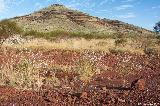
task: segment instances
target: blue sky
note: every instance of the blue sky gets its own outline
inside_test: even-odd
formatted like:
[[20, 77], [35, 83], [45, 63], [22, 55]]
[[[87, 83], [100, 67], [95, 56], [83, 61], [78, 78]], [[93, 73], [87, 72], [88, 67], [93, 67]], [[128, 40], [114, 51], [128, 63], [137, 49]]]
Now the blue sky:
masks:
[[160, 21], [160, 0], [0, 0], [0, 19], [4, 19], [12, 17], [19, 16], [31, 13], [38, 10], [42, 8], [56, 3], [65, 5], [65, 6], [85, 12], [91, 15], [96, 16], [101, 18], [114, 19], [119, 20], [132, 24], [145, 28], [152, 30], [155, 23], [159, 21]]

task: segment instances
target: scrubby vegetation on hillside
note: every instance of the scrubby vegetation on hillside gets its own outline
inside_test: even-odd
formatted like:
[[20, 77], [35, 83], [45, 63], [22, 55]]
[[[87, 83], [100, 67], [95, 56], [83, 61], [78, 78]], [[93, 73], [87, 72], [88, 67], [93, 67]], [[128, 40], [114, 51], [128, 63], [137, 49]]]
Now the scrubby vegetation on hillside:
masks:
[[93, 33], [77, 32], [69, 32], [61, 30], [59, 30], [48, 32], [39, 32], [35, 30], [32, 30], [30, 31], [23, 32], [25, 33], [22, 35], [27, 36], [32, 36], [36, 38], [43, 38], [52, 40], [56, 38], [60, 38], [64, 37], [65, 39], [65, 37], [72, 38], [78, 38], [93, 39], [101, 39], [112, 38], [116, 38], [117, 35], [115, 34], [116, 35], [110, 34], [105, 34], [95, 33], [97, 32]]
[[2, 20], [4, 21], [0, 21], [0, 39], [1, 45], [5, 39], [14, 34], [19, 34], [23, 31], [22, 30], [16, 23], [16, 22], [11, 21], [7, 20]]
[[[35, 38], [41, 38], [45, 39], [49, 41], [57, 41], [57, 39], [74, 39], [84, 39], [89, 40], [91, 41], [87, 43], [88, 45], [88, 46], [86, 45], [84, 48], [96, 48], [99, 50], [103, 50], [113, 52], [126, 51], [132, 51], [139, 50], [147, 54], [159, 54], [160, 50], [159, 49], [159, 37], [147, 35], [136, 35], [136, 33], [125, 34], [121, 33], [100, 33], [96, 32], [94, 33], [76, 32], [71, 32], [62, 30], [58, 30], [49, 32], [39, 32], [35, 30], [24, 31], [23, 29], [18, 26], [15, 22], [7, 20], [5, 20], [0, 22], [0, 32], [1, 44], [3, 43], [5, 39], [16, 34], [18, 34], [25, 38], [29, 36]], [[74, 44], [74, 40], [70, 40], [70, 43], [67, 41], [62, 44], [58, 43], [58, 45], [67, 45], [64, 47], [71, 47], [71, 48], [79, 43], [82, 46], [79, 48], [83, 49], [83, 46], [84, 40], [77, 40], [77, 43], [75, 43]], [[110, 42], [112, 39], [114, 44], [110, 43], [111, 44], [107, 43], [101, 43], [100, 39], [109, 42]], [[98, 41], [94, 42], [96, 41], [93, 42], [93, 39]], [[88, 44], [89, 43], [95, 43], [93, 44]], [[71, 46], [71, 41], [72, 43], [72, 47]], [[34, 45], [36, 44], [31, 44]], [[111, 45], [113, 46], [108, 46]]]
[[0, 38], [6, 38], [14, 34], [21, 34], [25, 36], [32, 36], [38, 38], [42, 38], [51, 39], [57, 37], [75, 37], [89, 39], [104, 39], [109, 38], [118, 39], [120, 40], [116, 43], [118, 43], [121, 40], [122, 42], [122, 39], [119, 39], [119, 38], [128, 38], [145, 37], [154, 37], [154, 35], [150, 34], [142, 35], [144, 34], [139, 34], [132, 32], [128, 33], [116, 32], [112, 33], [108, 32], [108, 33], [102, 31], [102, 32], [97, 31], [93, 32], [73, 31], [68, 31], [61, 29], [63, 30], [55, 30], [46, 32], [44, 31], [45, 32], [40, 32], [36, 30], [34, 30], [34, 28], [30, 30], [26, 30], [24, 31], [21, 26], [21, 28], [20, 28], [15, 21], [5, 20], [4, 20], [0, 22]]

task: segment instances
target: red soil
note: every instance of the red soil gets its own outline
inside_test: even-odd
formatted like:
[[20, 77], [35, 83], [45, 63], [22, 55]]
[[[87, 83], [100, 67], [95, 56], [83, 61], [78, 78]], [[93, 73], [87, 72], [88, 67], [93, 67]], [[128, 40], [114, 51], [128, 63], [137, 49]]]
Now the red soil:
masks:
[[[39, 91], [29, 90], [23, 91], [8, 87], [0, 87], [0, 104], [3, 106], [57, 106], [65, 105], [90, 106], [103, 106], [107, 105], [112, 106], [116, 105], [117, 106], [152, 106], [150, 105], [156, 106], [160, 105], [160, 56], [149, 56], [145, 55], [131, 54], [127, 53], [114, 55], [115, 54], [109, 54], [101, 52], [94, 52], [86, 50], [82, 52], [78, 52], [66, 50], [67, 51], [60, 50], [56, 50], [48, 51], [40, 50], [34, 51], [24, 50], [23, 52], [16, 50], [11, 50], [0, 54], [0, 61], [1, 65], [10, 64], [17, 64], [21, 58], [28, 58], [31, 62], [40, 63], [44, 62], [48, 64], [53, 65], [58, 64], [58, 65], [74, 67], [78, 61], [85, 59], [89, 60], [92, 65], [100, 69], [101, 73], [94, 75], [89, 83], [83, 85], [83, 81], [75, 80], [75, 78], [79, 74], [73, 73], [61, 73], [60, 71], [56, 73], [56, 77], [62, 80], [66, 75], [69, 79], [69, 83], [72, 89], [68, 90], [60, 87], [56, 88], [50, 88], [44, 85]], [[75, 84], [70, 84], [71, 82]], [[47, 75], [51, 75], [50, 73]]]

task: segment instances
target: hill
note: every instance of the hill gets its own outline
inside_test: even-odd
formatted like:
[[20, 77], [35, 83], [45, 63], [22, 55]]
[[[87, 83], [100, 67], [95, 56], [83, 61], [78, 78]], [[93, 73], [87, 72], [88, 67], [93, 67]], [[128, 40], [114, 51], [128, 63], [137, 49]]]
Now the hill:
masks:
[[62, 5], [56, 4], [54, 4], [46, 8], [44, 8], [31, 14], [23, 16], [17, 17], [10, 19], [16, 22], [22, 27], [26, 30], [36, 30], [39, 32], [48, 32], [52, 31], [61, 30], [69, 32], [79, 32], [92, 33], [109, 34], [113, 34], [130, 35], [151, 35], [155, 34], [151, 31], [132, 25], [116, 20], [102, 19], [101, 19], [97, 17], [91, 16], [85, 13], [75, 10], [73, 10]]
[[[28, 40], [20, 38], [17, 36], [13, 38], [9, 38], [4, 44], [4, 46], [18, 47], [23, 48], [41, 48], [54, 49], [85, 50], [83, 49], [98, 50], [105, 51], [113, 53], [118, 52], [126, 52], [138, 53], [142, 54], [149, 53], [155, 54], [160, 53], [160, 41], [156, 38], [155, 33], [146, 29], [116, 20], [105, 19], [101, 19], [97, 17], [91, 16], [85, 13], [81, 12], [77, 10], [73, 10], [62, 5], [56, 4], [50, 5], [52, 6], [47, 7], [28, 15], [15, 17], [8, 20], [15, 22], [18, 26], [24, 30], [20, 35], [25, 35], [22, 37], [31, 36], [31, 39]], [[37, 39], [32, 39], [32, 38], [39, 38]], [[42, 37], [44, 39], [38, 39]], [[15, 43], [15, 41], [18, 42], [19, 43]], [[5, 26], [7, 25], [2, 25]]]

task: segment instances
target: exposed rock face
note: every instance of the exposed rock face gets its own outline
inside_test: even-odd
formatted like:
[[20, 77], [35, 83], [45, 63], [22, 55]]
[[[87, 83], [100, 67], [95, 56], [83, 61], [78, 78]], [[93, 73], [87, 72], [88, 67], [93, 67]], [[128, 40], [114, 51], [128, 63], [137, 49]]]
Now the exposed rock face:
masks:
[[59, 30], [72, 31], [91, 32], [106, 33], [106, 34], [110, 33], [114, 34], [115, 33], [120, 33], [124, 35], [133, 34], [139, 35], [146, 34], [153, 35], [154, 33], [148, 30], [138, 27], [116, 20], [103, 19], [99, 19], [101, 18], [91, 16], [85, 13], [79, 12], [80, 11], [70, 9], [65, 7], [65, 6], [57, 4], [53, 4], [55, 5], [52, 5], [47, 8], [45, 8], [32, 14], [26, 15], [27, 16], [16, 17], [10, 20], [13, 20], [17, 22], [20, 26], [24, 27], [24, 29], [28, 30], [35, 29], [33, 30], [44, 31], [50, 31]]

